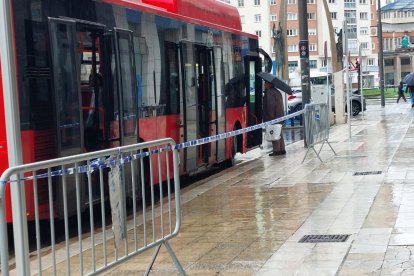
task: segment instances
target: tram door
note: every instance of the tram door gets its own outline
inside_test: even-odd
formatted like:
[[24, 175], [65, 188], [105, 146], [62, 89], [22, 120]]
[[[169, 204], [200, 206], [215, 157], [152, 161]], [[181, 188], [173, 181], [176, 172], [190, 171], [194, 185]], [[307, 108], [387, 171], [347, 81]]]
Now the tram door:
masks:
[[[216, 135], [217, 131], [217, 111], [216, 113], [217, 100], [215, 87], [215, 76], [213, 48], [186, 42], [181, 42], [181, 57], [182, 64], [184, 93], [183, 97], [184, 125], [184, 141], [190, 141]], [[185, 168], [187, 172], [191, 172], [199, 168], [217, 160], [217, 142], [190, 147], [185, 149]]]
[[[49, 21], [54, 92], [55, 111], [57, 139], [57, 154], [61, 157], [99, 150], [105, 148], [135, 143], [137, 137], [137, 116], [134, 62], [133, 61], [132, 36], [128, 31], [114, 30], [108, 33], [103, 25], [91, 23], [78, 22], [74, 19], [60, 19], [51, 18]], [[93, 184], [92, 192], [85, 188], [82, 193], [82, 202], [86, 202], [90, 192], [93, 198], [100, 196], [99, 183], [99, 177], [93, 176]], [[67, 190], [69, 199], [76, 198], [75, 179], [69, 179]], [[57, 190], [57, 205], [58, 215], [63, 213], [63, 199], [62, 190]], [[68, 214], [73, 214], [76, 210], [76, 204], [68, 204], [71, 209]]]
[[[256, 74], [262, 71], [262, 64], [260, 56], [245, 56], [245, 65], [246, 75], [249, 76], [247, 82], [246, 87], [248, 87], [249, 95], [247, 98], [248, 108], [248, 126], [253, 126], [262, 123], [262, 90], [263, 92], [262, 84], [262, 80]], [[262, 141], [262, 129], [256, 129], [258, 130], [251, 131], [247, 133], [247, 147], [252, 148], [261, 145]]]

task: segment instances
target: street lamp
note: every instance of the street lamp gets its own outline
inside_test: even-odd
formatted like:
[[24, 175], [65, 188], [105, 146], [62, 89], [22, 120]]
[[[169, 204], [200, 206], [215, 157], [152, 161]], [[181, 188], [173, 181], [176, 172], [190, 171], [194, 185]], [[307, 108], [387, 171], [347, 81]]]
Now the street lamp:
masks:
[[384, 84], [384, 76], [383, 55], [383, 50], [382, 31], [381, 10], [381, 0], [378, 0], [378, 23], [377, 27], [378, 31], [378, 38], [379, 50], [378, 54], [379, 74], [380, 82], [381, 102], [381, 106], [385, 106]]

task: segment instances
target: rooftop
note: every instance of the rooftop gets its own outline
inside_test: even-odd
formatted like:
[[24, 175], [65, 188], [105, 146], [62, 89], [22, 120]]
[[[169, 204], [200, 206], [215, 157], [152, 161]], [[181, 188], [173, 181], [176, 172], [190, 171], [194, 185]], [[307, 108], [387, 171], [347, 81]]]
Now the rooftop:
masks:
[[382, 13], [383, 12], [397, 10], [413, 10], [414, 8], [414, 1], [410, 0], [398, 0], [385, 6], [381, 8]]

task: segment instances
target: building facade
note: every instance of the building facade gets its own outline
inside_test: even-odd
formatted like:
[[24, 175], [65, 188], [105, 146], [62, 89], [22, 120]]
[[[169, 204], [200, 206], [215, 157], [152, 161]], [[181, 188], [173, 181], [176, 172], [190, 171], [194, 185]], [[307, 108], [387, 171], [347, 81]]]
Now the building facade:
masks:
[[[376, 31], [377, 21], [377, 0], [326, 0], [329, 8], [329, 15], [335, 32], [340, 32], [346, 19], [348, 30], [348, 45], [351, 62], [354, 63], [359, 54], [359, 48], [361, 48], [362, 64], [362, 70], [372, 86], [378, 75], [378, 43]], [[293, 72], [299, 68], [300, 64], [299, 49], [299, 25], [298, 0], [225, 0], [238, 8], [242, 21], [243, 31], [257, 34], [260, 38], [260, 46], [274, 57], [272, 31], [273, 25], [278, 26], [279, 22], [281, 1], [287, 1], [287, 45], [289, 72]], [[329, 29], [326, 14], [322, 0], [307, 0], [309, 44], [309, 62], [311, 72], [332, 72]], [[328, 62], [326, 63], [324, 57], [324, 52], [325, 41], [327, 45]], [[334, 40], [338, 40], [336, 34]]]
[[382, 8], [383, 43], [384, 55], [384, 80], [386, 85], [397, 85], [402, 78], [410, 72], [414, 72], [414, 1], [410, 0], [398, 0], [387, 5]]

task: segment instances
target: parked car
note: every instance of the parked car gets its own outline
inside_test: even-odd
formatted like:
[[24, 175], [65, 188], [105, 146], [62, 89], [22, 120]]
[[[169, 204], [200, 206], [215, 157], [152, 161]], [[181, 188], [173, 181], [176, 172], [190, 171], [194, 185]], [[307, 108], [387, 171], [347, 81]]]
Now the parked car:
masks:
[[[288, 96], [288, 108], [291, 113], [296, 112], [302, 109], [302, 93], [300, 90], [296, 90], [292, 95]], [[356, 90], [352, 92], [352, 98], [351, 96], [352, 104], [352, 116], [356, 116], [362, 111], [362, 107], [366, 110], [366, 103], [364, 98], [363, 106], [361, 103], [361, 98], [359, 90]], [[332, 110], [335, 111], [335, 91], [332, 87], [331, 92], [331, 98]], [[347, 100], [345, 103], [345, 112], [347, 112]]]

